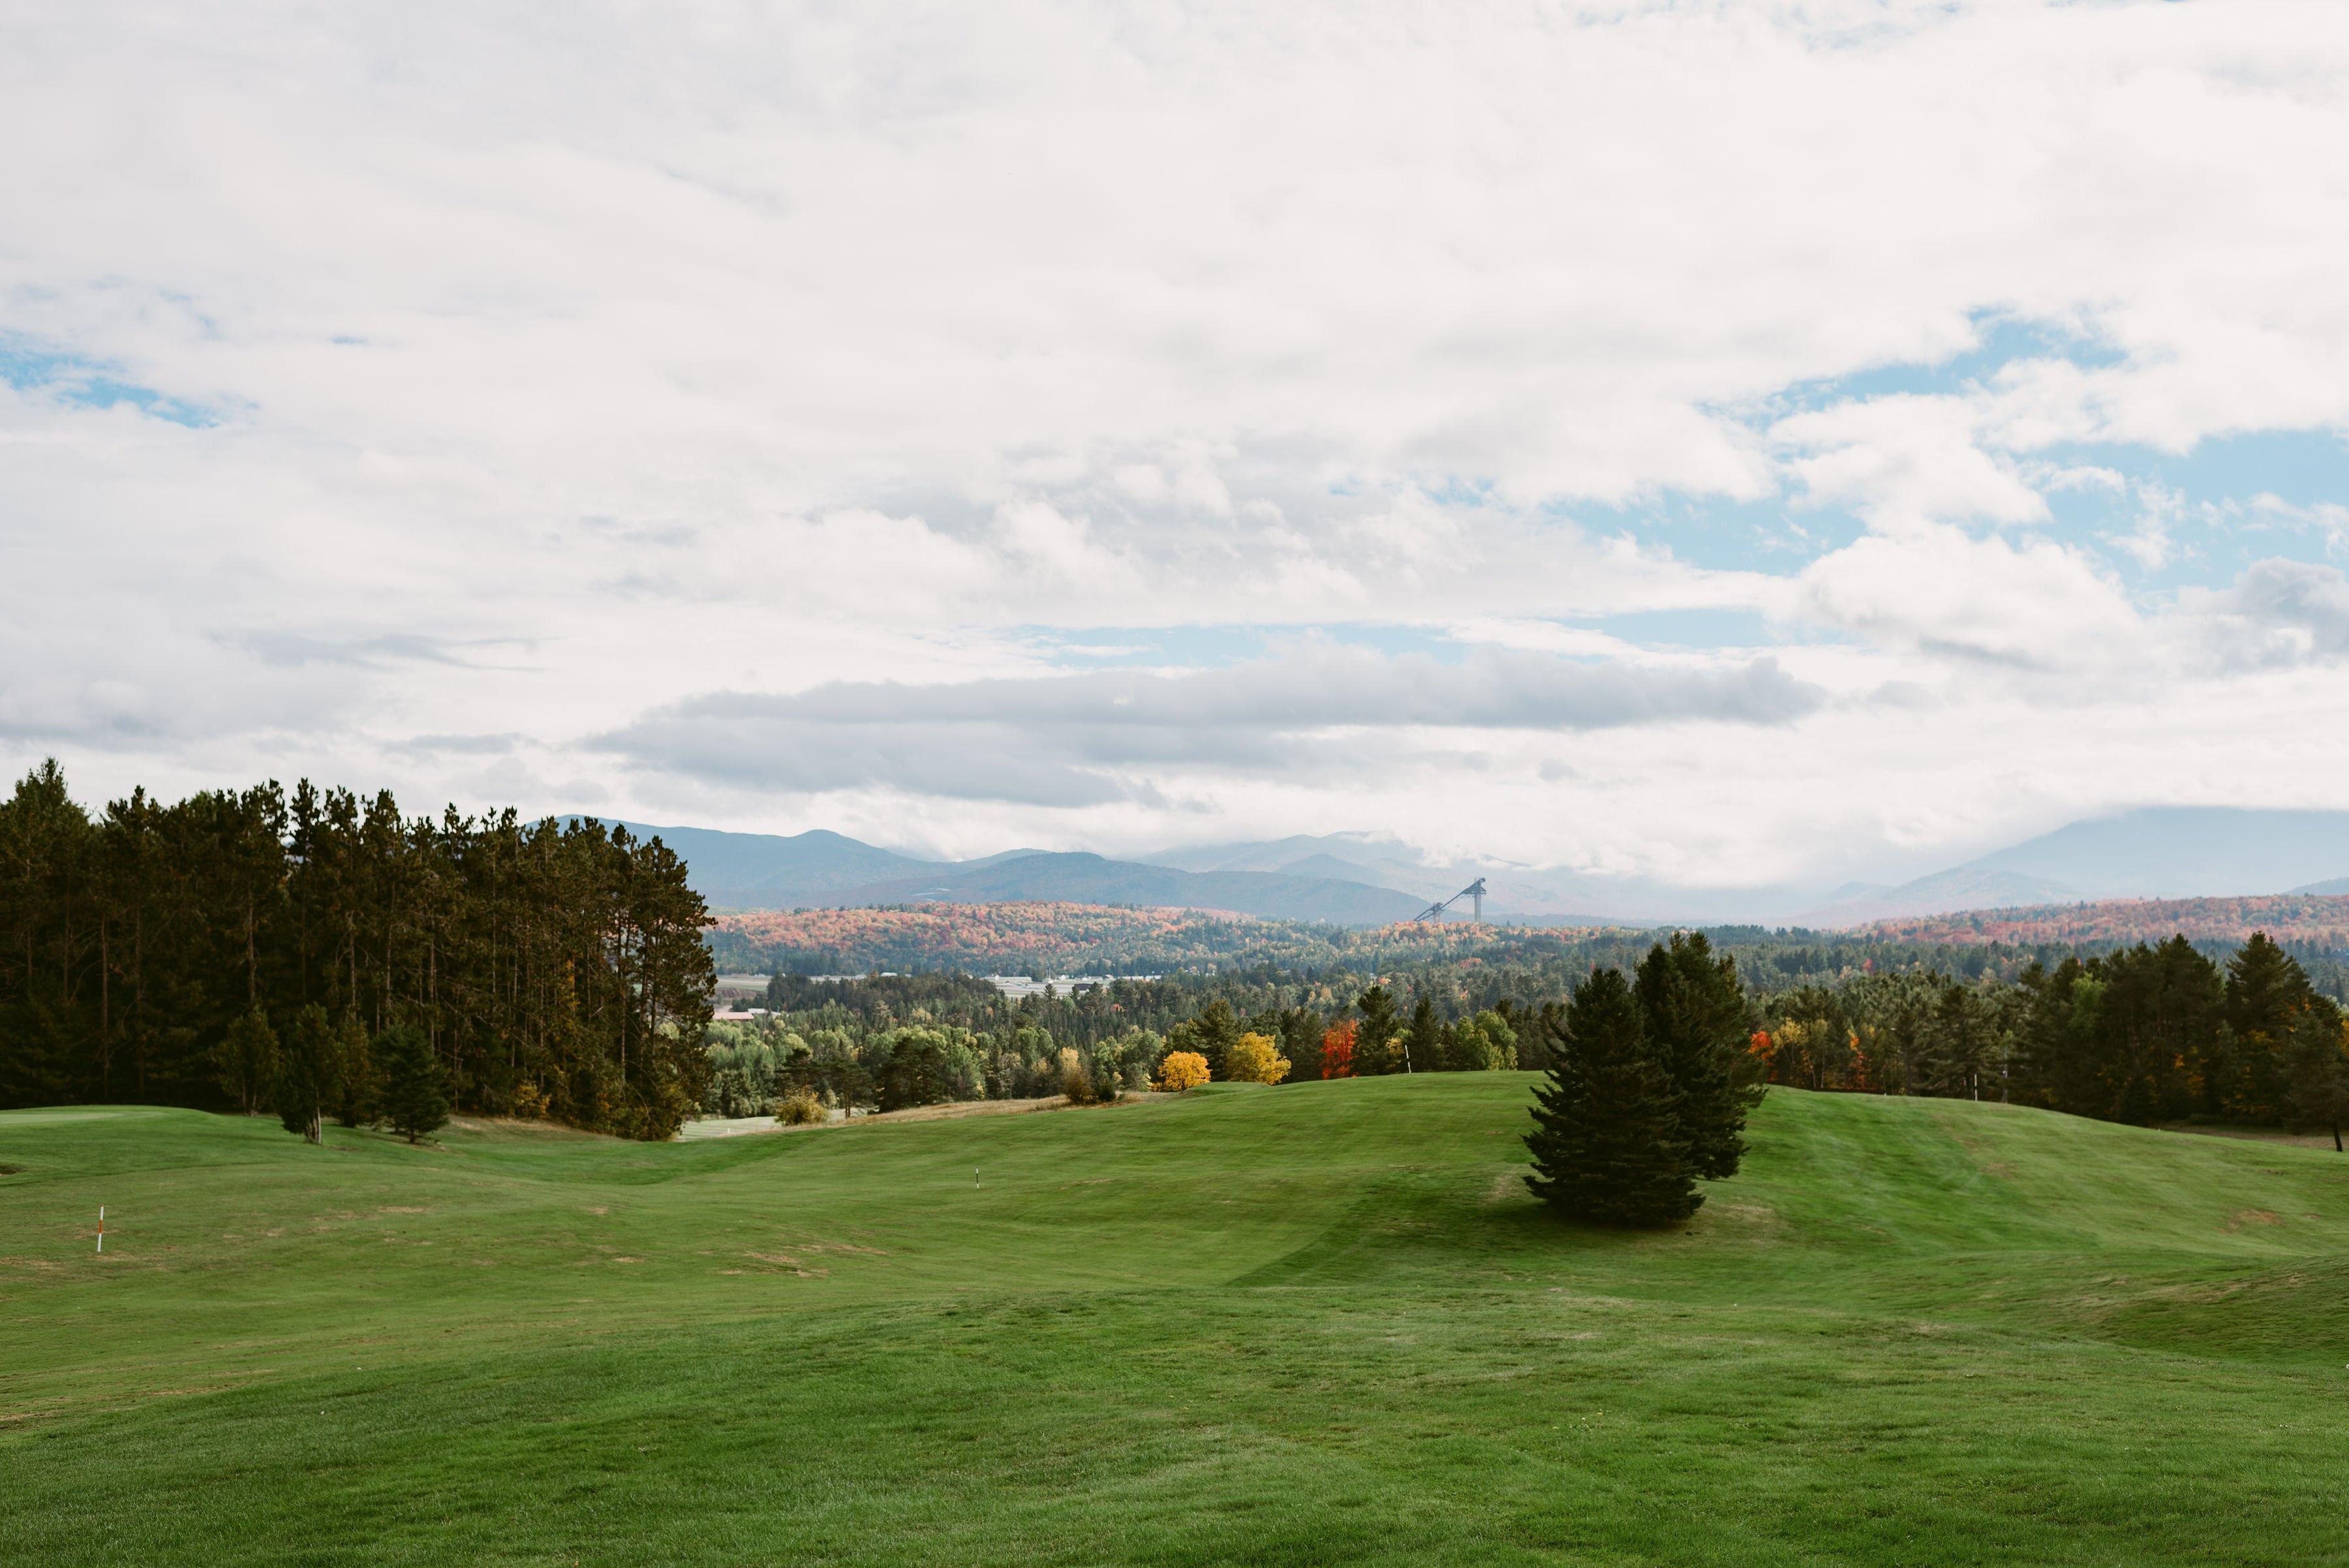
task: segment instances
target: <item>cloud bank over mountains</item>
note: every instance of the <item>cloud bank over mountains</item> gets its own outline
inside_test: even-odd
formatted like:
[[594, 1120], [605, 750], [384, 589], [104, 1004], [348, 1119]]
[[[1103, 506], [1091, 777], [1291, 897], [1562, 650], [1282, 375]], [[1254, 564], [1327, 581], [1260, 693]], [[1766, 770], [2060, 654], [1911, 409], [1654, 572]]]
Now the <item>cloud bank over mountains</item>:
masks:
[[947, 854], [1389, 829], [1429, 848], [1705, 883], [1909, 875], [2077, 816], [2134, 804], [2347, 805], [2349, 314], [2335, 279], [2349, 223], [2349, 14], [2334, 4], [1578, 4], [565, 8], [419, 4], [365, 17], [230, 3], [198, 12], [20, 5], [0, 56], [0, 762], [60, 753], [86, 794], [308, 774], [443, 799], [787, 832], [816, 825]]

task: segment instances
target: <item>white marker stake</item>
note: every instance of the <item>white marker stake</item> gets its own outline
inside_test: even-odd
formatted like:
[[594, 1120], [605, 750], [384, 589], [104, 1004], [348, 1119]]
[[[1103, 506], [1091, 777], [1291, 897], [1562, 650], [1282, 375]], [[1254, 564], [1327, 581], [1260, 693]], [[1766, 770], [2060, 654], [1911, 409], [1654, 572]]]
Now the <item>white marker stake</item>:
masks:
[[105, 1210], [102, 1205], [98, 1216], [98, 1227], [97, 1241], [97, 1252], [102, 1254], [103, 1249], [104, 1223]]

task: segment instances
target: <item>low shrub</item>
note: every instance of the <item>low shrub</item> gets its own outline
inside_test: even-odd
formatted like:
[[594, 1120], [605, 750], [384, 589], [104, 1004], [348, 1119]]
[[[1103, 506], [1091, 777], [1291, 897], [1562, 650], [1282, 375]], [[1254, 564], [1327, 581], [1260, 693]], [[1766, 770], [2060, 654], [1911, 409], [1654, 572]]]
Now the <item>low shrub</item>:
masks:
[[776, 1103], [773, 1115], [779, 1125], [791, 1126], [821, 1124], [828, 1119], [828, 1113], [823, 1104], [811, 1091], [800, 1090], [785, 1096]]

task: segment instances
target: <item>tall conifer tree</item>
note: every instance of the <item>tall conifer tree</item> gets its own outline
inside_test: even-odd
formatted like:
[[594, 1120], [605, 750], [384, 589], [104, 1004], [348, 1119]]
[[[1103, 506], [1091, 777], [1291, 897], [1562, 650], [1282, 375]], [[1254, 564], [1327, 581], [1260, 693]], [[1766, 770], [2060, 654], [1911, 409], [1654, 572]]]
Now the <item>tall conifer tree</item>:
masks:
[[1401, 1027], [1392, 993], [1382, 985], [1373, 984], [1358, 996], [1355, 1005], [1363, 1016], [1354, 1044], [1353, 1067], [1355, 1075], [1367, 1076], [1387, 1074], [1396, 1070], [1396, 1042]]
[[285, 1042], [276, 1079], [275, 1104], [285, 1127], [313, 1143], [323, 1142], [323, 1119], [336, 1097], [340, 1062], [335, 1031], [324, 1009], [314, 1003], [301, 1008]]
[[1682, 1134], [1698, 1174], [1712, 1179], [1734, 1175], [1745, 1147], [1741, 1133], [1749, 1109], [1759, 1096], [1759, 1085], [1747, 1047], [1750, 1032], [1746, 1000], [1731, 958], [1715, 956], [1702, 933], [1676, 933], [1667, 945], [1656, 944], [1638, 966], [1634, 994], [1648, 1040], [1677, 1095]]
[[1576, 988], [1563, 1013], [1564, 1035], [1549, 1043], [1554, 1064], [1536, 1096], [1535, 1129], [1526, 1139], [1535, 1165], [1526, 1183], [1536, 1195], [1569, 1217], [1604, 1224], [1650, 1227], [1685, 1220], [1702, 1203], [1694, 1187], [1697, 1172], [1681, 1132], [1679, 1097], [1646, 1036], [1640, 1008], [1619, 970], [1598, 968]]
[[1431, 999], [1423, 993], [1416, 1001], [1402, 1039], [1402, 1051], [1406, 1071], [1431, 1072], [1444, 1069], [1443, 1029]]
[[382, 1107], [387, 1123], [412, 1144], [447, 1123], [449, 1108], [443, 1071], [427, 1036], [414, 1025], [401, 1024], [386, 1031], [377, 1043], [377, 1055], [383, 1074]]

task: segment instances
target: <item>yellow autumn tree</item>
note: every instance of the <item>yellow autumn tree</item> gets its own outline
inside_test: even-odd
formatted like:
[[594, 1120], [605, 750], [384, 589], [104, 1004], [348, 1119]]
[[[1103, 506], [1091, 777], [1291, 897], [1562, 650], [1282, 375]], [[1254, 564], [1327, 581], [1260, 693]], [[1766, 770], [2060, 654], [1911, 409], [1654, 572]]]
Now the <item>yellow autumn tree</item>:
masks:
[[1169, 1054], [1161, 1063], [1159, 1081], [1154, 1087], [1163, 1092], [1185, 1092], [1209, 1080], [1209, 1071], [1206, 1057], [1195, 1052], [1177, 1051]]
[[1279, 1054], [1275, 1041], [1263, 1033], [1248, 1033], [1243, 1034], [1227, 1054], [1227, 1075], [1232, 1081], [1276, 1084], [1287, 1077], [1292, 1064]]

